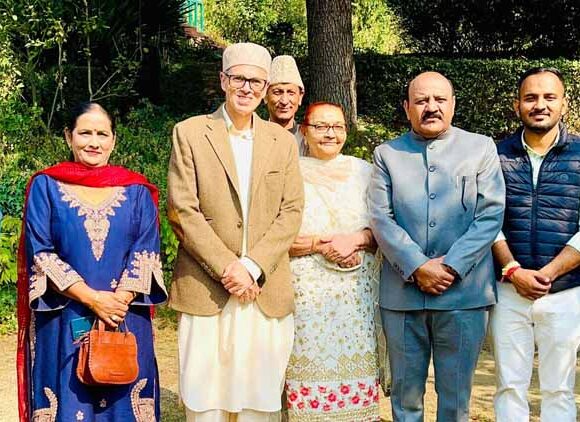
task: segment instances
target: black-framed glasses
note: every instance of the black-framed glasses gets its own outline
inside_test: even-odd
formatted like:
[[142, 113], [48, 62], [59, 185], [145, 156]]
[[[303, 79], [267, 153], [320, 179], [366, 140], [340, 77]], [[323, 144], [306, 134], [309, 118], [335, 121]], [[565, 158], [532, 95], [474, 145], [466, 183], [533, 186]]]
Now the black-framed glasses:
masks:
[[247, 78], [242, 75], [231, 74], [225, 73], [224, 74], [228, 79], [230, 85], [234, 88], [242, 88], [248, 82], [249, 86], [253, 91], [258, 92], [262, 91], [265, 87], [268, 81], [263, 79], [257, 78]]
[[315, 132], [319, 133], [320, 134], [325, 134], [332, 128], [335, 134], [342, 134], [346, 133], [346, 125], [344, 124], [335, 124], [333, 125], [325, 124], [319, 123], [321, 124], [306, 124], [306, 126], [309, 126], [314, 128]]

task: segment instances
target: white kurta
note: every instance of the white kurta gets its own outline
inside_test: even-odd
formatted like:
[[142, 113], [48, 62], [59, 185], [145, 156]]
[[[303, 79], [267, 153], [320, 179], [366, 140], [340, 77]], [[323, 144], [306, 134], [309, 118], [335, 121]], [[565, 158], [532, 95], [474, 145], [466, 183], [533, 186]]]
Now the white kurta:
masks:
[[[178, 333], [180, 368], [180, 393], [185, 406], [192, 411], [201, 412], [218, 409], [233, 413], [248, 409], [264, 412], [274, 412], [280, 410], [285, 371], [293, 344], [294, 323], [292, 314], [280, 319], [266, 317], [255, 302], [242, 304], [232, 295], [220, 314], [213, 316], [201, 316], [182, 314], [180, 319]], [[224, 111], [237, 172], [244, 228], [243, 232], [242, 255], [247, 252], [247, 218], [250, 200], [251, 173], [253, 150], [253, 130], [236, 133], [224, 107]], [[247, 258], [241, 258], [242, 262], [255, 279], [260, 275], [260, 270], [255, 263]]]

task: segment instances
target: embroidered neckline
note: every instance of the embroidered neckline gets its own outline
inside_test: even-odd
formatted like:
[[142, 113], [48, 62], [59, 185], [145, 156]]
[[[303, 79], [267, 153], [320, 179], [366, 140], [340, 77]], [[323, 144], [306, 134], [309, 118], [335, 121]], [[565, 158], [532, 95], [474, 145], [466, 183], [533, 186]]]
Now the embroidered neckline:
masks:
[[126, 200], [125, 191], [125, 187], [117, 187], [110, 196], [109, 198], [96, 205], [90, 204], [82, 199], [65, 184], [61, 182], [57, 182], [62, 195], [61, 199], [65, 202], [69, 203], [69, 208], [78, 208], [78, 217], [86, 216], [83, 225], [91, 243], [91, 249], [96, 260], [99, 261], [103, 255], [105, 242], [110, 228], [110, 223], [107, 216], [115, 216], [114, 208], [120, 207], [122, 202]]
[[125, 191], [125, 187], [114, 187], [110, 196], [96, 205], [89, 202], [81, 198], [71, 187], [71, 185], [62, 182], [58, 182], [60, 192], [64, 195], [71, 197], [67, 202], [73, 201], [75, 203], [70, 206], [75, 207], [81, 206], [84, 208], [88, 208], [96, 211], [112, 207], [119, 207], [115, 203], [126, 199], [124, 195]]

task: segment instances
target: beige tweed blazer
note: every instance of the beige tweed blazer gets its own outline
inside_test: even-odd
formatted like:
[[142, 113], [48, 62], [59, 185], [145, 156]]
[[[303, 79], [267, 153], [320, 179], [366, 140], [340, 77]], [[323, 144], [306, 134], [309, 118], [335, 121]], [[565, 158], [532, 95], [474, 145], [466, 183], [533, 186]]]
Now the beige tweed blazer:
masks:
[[[221, 106], [214, 114], [193, 117], [178, 123], [173, 129], [173, 145], [168, 174], [168, 217], [180, 242], [170, 293], [170, 306], [177, 311], [195, 315], [214, 315], [222, 310], [229, 298], [229, 294], [219, 282], [226, 266], [240, 257], [243, 232], [242, 212], [239, 197], [237, 173]], [[279, 125], [262, 120], [255, 113], [253, 117], [255, 135], [251, 174], [252, 174], [248, 218], [247, 256], [261, 268], [263, 274], [259, 282], [263, 291], [256, 301], [265, 316], [280, 318], [294, 311], [294, 302], [288, 251], [300, 228], [304, 199], [302, 178], [299, 171], [297, 146], [293, 136]]]

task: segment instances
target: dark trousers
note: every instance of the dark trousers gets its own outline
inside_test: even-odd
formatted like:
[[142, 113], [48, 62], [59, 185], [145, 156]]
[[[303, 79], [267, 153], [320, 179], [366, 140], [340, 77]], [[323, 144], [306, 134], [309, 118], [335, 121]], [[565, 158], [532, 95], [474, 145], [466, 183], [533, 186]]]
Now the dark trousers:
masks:
[[437, 311], [426, 310], [420, 311], [392, 311], [381, 308], [381, 316], [386, 337], [392, 375], [391, 394], [392, 413], [395, 422], [412, 422], [423, 421], [425, 387], [430, 360], [432, 354], [435, 373], [435, 387], [438, 397], [437, 422], [445, 422], [468, 421], [469, 407], [473, 376], [486, 331], [488, 316], [488, 308], [465, 310]]

